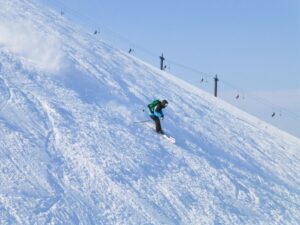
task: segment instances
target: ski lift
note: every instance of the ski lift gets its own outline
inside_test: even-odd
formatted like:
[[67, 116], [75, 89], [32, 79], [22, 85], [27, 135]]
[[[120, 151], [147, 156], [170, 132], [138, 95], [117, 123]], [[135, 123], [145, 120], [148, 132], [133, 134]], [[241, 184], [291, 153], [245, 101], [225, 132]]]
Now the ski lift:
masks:
[[272, 114], [272, 118], [275, 117], [276, 113], [274, 111]]

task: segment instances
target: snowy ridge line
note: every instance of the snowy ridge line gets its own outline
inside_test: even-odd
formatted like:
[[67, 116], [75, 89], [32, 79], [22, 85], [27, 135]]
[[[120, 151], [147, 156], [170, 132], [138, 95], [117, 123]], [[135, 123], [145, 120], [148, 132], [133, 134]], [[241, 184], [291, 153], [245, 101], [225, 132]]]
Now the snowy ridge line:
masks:
[[[87, 15], [85, 15], [75, 10], [68, 7], [60, 1], [54, 0], [55, 4], [58, 8], [63, 9], [69, 11], [67, 12], [76, 16], [76, 18], [81, 18], [89, 24], [95, 27], [101, 27], [109, 33], [111, 33], [113, 37], [118, 39], [127, 43], [131, 46], [145, 53], [153, 58], [157, 59], [158, 55], [145, 48], [134, 43], [127, 38], [110, 29], [103, 25], [95, 24], [99, 23]], [[243, 94], [243, 96], [247, 96], [247, 98], [253, 100], [258, 103], [261, 103], [270, 110], [270, 114], [275, 111], [278, 112], [284, 112], [285, 116], [286, 117], [295, 121], [296, 122], [300, 122], [300, 116], [296, 113], [289, 110], [282, 106], [275, 104], [264, 98], [257, 96], [253, 94], [246, 94], [248, 95]], [[195, 73], [200, 74], [204, 77], [213, 79], [215, 75], [212, 75], [206, 72], [203, 72], [197, 69], [191, 67], [187, 65], [170, 60], [167, 59], [166, 62], [186, 70], [187, 71]], [[222, 79], [218, 80], [233, 90], [239, 93], [244, 93], [243, 88], [237, 87], [229, 82]], [[64, 15], [60, 15], [59, 18], [66, 16]], [[137, 52], [139, 51], [134, 51]]]

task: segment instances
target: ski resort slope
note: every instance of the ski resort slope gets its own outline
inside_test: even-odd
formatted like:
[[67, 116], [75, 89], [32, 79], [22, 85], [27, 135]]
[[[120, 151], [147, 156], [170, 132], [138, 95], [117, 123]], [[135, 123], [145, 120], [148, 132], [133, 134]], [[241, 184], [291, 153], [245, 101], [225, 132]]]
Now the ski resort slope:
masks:
[[[232, 106], [165, 72], [161, 71], [124, 52], [115, 49], [68, 21], [56, 12], [28, 0], [0, 0], [0, 194], [0, 224], [190, 224], [300, 224], [300, 140]], [[162, 122], [164, 130], [176, 139], [176, 145], [168, 142], [155, 133], [152, 122], [139, 123], [148, 119], [147, 104], [156, 98], [169, 100], [169, 106], [164, 110], [165, 118]]]

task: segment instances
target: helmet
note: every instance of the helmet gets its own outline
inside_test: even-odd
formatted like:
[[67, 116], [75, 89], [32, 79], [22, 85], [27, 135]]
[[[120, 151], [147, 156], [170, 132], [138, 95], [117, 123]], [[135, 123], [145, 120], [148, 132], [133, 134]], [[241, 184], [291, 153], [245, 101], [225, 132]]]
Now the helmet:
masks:
[[161, 102], [164, 107], [166, 107], [168, 105], [168, 101], [166, 100], [162, 100], [162, 102]]

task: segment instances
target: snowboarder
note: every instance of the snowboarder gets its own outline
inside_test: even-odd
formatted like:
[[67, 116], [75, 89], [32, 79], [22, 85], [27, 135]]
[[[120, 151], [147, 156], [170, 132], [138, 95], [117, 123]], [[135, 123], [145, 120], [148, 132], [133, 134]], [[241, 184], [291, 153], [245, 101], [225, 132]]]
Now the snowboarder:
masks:
[[160, 134], [164, 134], [164, 133], [161, 127], [160, 118], [164, 119], [164, 115], [162, 111], [162, 109], [166, 107], [168, 105], [168, 101], [166, 100], [161, 100], [163, 101], [157, 100], [153, 100], [148, 106], [149, 111], [150, 111], [149, 115], [152, 120], [154, 120], [156, 127], [156, 132]]

